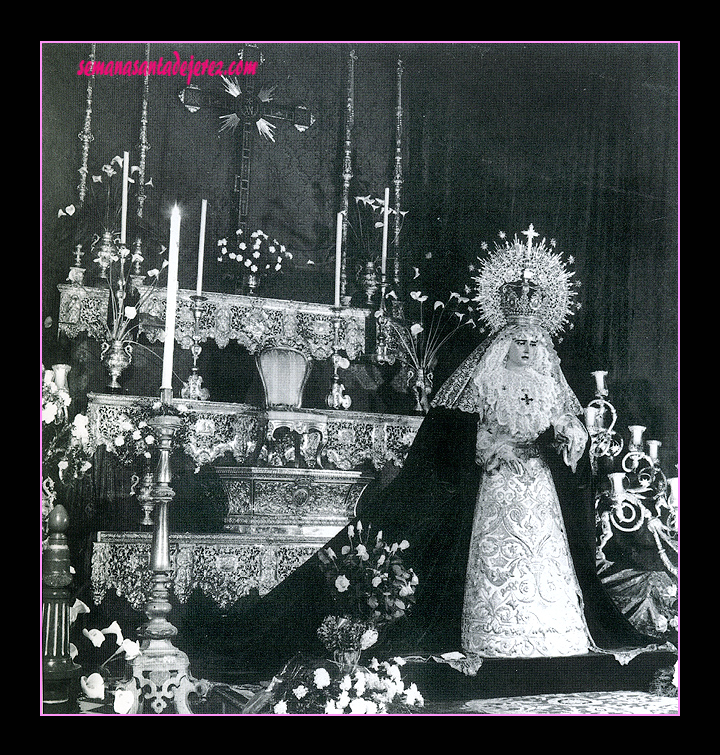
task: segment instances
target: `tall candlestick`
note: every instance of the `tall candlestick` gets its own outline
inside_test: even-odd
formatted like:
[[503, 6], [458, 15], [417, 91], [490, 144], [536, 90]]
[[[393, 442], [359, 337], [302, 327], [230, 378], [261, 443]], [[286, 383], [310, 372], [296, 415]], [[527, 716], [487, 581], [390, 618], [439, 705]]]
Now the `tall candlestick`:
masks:
[[337, 215], [336, 238], [335, 259], [334, 303], [335, 307], [340, 307], [341, 280], [342, 258], [343, 212], [339, 212]]
[[386, 272], [387, 258], [388, 234], [389, 204], [389, 187], [386, 187], [384, 197], [383, 220], [382, 254], [381, 259], [381, 275], [385, 276]]
[[124, 151], [123, 162], [123, 173], [122, 196], [121, 229], [121, 243], [123, 246], [126, 244], [127, 228], [128, 192], [129, 174], [129, 153]]
[[179, 209], [176, 205], [172, 210], [170, 233], [168, 277], [166, 304], [165, 335], [161, 390], [169, 391], [171, 396], [172, 386], [173, 356], [175, 336], [175, 326], [178, 278], [179, 243], [181, 217]]
[[202, 202], [200, 231], [198, 257], [198, 265], [196, 291], [196, 296], [201, 296], [202, 292], [202, 285], [204, 261], [204, 253], [206, 226], [207, 200], [203, 198]]

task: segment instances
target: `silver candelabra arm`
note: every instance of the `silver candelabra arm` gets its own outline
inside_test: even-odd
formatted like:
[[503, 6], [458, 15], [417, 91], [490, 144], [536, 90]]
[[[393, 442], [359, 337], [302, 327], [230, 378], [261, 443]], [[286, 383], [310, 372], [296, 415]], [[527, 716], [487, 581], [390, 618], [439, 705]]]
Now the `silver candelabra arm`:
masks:
[[209, 392], [206, 388], [202, 387], [203, 379], [199, 373], [198, 362], [199, 357], [202, 351], [200, 344], [200, 329], [199, 325], [202, 312], [202, 303], [208, 300], [206, 296], [196, 294], [191, 297], [193, 304], [192, 308], [194, 321], [193, 338], [193, 344], [191, 347], [191, 351], [193, 358], [193, 366], [187, 381], [183, 385], [181, 392], [182, 398], [204, 401], [209, 399]]
[[352, 403], [351, 397], [345, 394], [345, 387], [340, 380], [339, 369], [347, 369], [349, 366], [349, 360], [340, 354], [340, 333], [341, 319], [339, 309], [337, 307], [333, 321], [334, 329], [333, 352], [331, 357], [333, 368], [333, 374], [330, 392], [326, 398], [327, 406], [332, 409], [349, 409]]

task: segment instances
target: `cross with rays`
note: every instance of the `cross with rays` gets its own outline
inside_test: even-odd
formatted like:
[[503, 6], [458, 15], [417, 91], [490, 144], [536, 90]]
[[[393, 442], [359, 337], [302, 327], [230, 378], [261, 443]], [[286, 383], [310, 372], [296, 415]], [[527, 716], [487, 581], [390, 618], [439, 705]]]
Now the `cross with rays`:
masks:
[[[273, 96], [276, 86], [261, 87], [256, 91], [256, 75], [244, 75], [241, 84], [238, 78], [221, 77], [225, 86], [221, 93], [203, 90], [194, 85], [189, 85], [179, 92], [179, 99], [190, 112], [196, 112], [201, 108], [221, 110], [219, 132], [228, 131], [233, 134], [237, 131], [241, 131], [239, 150], [239, 172], [235, 177], [234, 191], [238, 194], [238, 228], [247, 231], [253, 134], [256, 129], [260, 137], [275, 143], [276, 120], [291, 122], [302, 133], [316, 121], [313, 115], [305, 105], [290, 106], [274, 103]], [[247, 44], [239, 51], [238, 56], [241, 61], [257, 61], [257, 71], [265, 61], [256, 44]]]

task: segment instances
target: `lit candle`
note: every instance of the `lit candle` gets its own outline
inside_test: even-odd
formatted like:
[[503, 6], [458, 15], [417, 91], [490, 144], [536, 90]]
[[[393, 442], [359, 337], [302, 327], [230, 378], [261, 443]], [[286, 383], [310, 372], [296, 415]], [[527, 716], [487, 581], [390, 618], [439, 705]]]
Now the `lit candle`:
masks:
[[389, 205], [389, 188], [385, 188], [383, 216], [383, 230], [382, 245], [381, 268], [381, 275], [385, 277], [386, 271], [387, 257], [388, 235]]
[[607, 389], [605, 385], [605, 378], [608, 374], [607, 371], [596, 371], [592, 373], [595, 379], [596, 383], [596, 394], [603, 396], [607, 394]]
[[196, 295], [199, 297], [202, 293], [202, 286], [204, 262], [204, 253], [206, 226], [207, 200], [203, 198], [202, 202], [200, 230], [198, 257], [198, 265], [196, 289]]
[[181, 218], [179, 209], [176, 205], [172, 210], [170, 233], [168, 277], [166, 304], [165, 337], [163, 356], [161, 391], [168, 390], [172, 396], [172, 380], [176, 309], [178, 282], [178, 268], [180, 225]]
[[343, 213], [339, 212], [337, 215], [336, 238], [335, 261], [335, 277], [334, 300], [334, 306], [339, 308], [340, 304], [341, 265], [343, 219]]
[[668, 483], [670, 490], [670, 494], [668, 502], [672, 507], [677, 508], [679, 499], [678, 496], [679, 491], [678, 488], [678, 477], [668, 478]]
[[129, 153], [124, 151], [123, 162], [123, 173], [122, 196], [121, 227], [121, 243], [123, 246], [126, 244], [127, 228], [128, 192], [129, 174]]

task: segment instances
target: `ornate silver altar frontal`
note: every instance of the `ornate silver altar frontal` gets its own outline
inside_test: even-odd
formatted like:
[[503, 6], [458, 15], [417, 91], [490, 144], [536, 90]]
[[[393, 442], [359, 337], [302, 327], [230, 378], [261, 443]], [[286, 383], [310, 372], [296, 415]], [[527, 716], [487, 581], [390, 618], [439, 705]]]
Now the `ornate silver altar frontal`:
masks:
[[[253, 354], [265, 347], [282, 345], [299, 349], [312, 359], [321, 360], [330, 358], [336, 345], [335, 321], [339, 318], [338, 348], [345, 350], [349, 359], [356, 359], [365, 352], [365, 326], [370, 310], [345, 307], [339, 312], [329, 305], [206, 292], [198, 309], [193, 299], [194, 291], [180, 289], [178, 295], [175, 338], [182, 348], [190, 349], [195, 342], [214, 341], [222, 349], [234, 340]], [[107, 288], [93, 288], [80, 285], [63, 284], [58, 287], [61, 295], [59, 314], [59, 330], [73, 339], [83, 332], [100, 341], [104, 337], [108, 303]], [[157, 289], [145, 302], [139, 315], [149, 315], [156, 321], [165, 322], [166, 289]], [[150, 342], [165, 341], [164, 329], [143, 324], [140, 329]]]
[[[321, 429], [324, 455], [333, 469], [352, 470], [367, 462], [378, 471], [389, 463], [401, 466], [423, 418], [419, 416], [379, 414], [336, 410], [298, 409], [286, 415], [292, 419], [292, 429], [301, 436], [309, 436], [314, 429]], [[204, 401], [174, 399], [173, 403], [180, 411], [182, 426], [179, 434], [185, 439], [184, 451], [198, 465], [215, 463], [228, 452], [238, 464], [248, 463], [258, 444], [265, 441], [264, 428], [276, 435], [278, 425], [277, 414], [250, 405]], [[149, 397], [118, 396], [107, 394], [89, 394], [88, 413], [91, 451], [103, 445], [113, 452], [115, 439], [121, 434], [122, 424], [128, 419], [134, 424], [149, 417], [155, 398]], [[301, 447], [307, 467], [317, 467], [317, 448], [309, 442]]]

